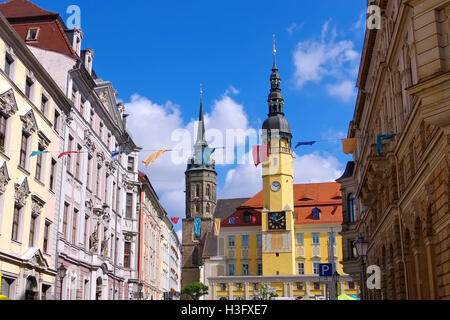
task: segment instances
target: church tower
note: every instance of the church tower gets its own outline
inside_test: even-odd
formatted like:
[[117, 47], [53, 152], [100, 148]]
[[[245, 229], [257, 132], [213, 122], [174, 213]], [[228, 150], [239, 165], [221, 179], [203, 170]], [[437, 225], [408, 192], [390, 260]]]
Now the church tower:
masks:
[[295, 266], [294, 217], [293, 178], [293, 166], [292, 135], [289, 123], [284, 114], [284, 101], [281, 90], [281, 80], [276, 63], [276, 49], [274, 44], [274, 63], [270, 80], [271, 88], [268, 101], [269, 109], [268, 119], [263, 123], [263, 142], [269, 146], [269, 161], [263, 164], [263, 183], [264, 209], [262, 215], [263, 255], [263, 276], [284, 275], [296, 275], [296, 270]]
[[[182, 285], [200, 281], [200, 271], [199, 266], [203, 264], [201, 260], [205, 236], [208, 232], [212, 230], [214, 221], [214, 213], [216, 206], [217, 173], [215, 169], [215, 162], [207, 151], [209, 150], [205, 135], [205, 127], [203, 109], [203, 98], [201, 97], [197, 139], [194, 148], [194, 155], [188, 160], [187, 171], [185, 172], [186, 180], [186, 217], [183, 221], [182, 256], [183, 256], [182, 277]], [[195, 229], [196, 219], [200, 224], [200, 236], [195, 233]]]

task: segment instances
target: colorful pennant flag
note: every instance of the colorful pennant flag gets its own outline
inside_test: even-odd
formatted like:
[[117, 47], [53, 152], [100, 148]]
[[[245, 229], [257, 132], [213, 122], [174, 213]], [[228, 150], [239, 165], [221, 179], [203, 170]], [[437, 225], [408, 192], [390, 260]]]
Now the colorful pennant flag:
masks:
[[147, 167], [151, 164], [155, 162], [158, 158], [166, 152], [173, 151], [171, 150], [161, 150], [151, 155], [143, 161], [143, 164]]
[[181, 218], [171, 218], [171, 220], [174, 224], [178, 224], [180, 219]]
[[269, 149], [268, 145], [265, 145], [261, 146], [253, 146], [253, 159], [256, 167], [260, 166], [258, 165], [260, 164], [269, 161]]
[[196, 162], [198, 163], [202, 163], [203, 165], [207, 165], [212, 155], [216, 150], [215, 148], [203, 148], [201, 153], [197, 154], [195, 157]]
[[333, 210], [331, 213], [333, 215], [336, 213], [339, 206], [338, 205], [334, 205]]
[[358, 141], [359, 140], [355, 138], [351, 138], [349, 139], [342, 139], [343, 148], [343, 152], [348, 155], [353, 154], [355, 151], [357, 147]]
[[377, 148], [378, 154], [379, 156], [383, 156], [383, 141], [385, 140], [389, 140], [394, 138], [398, 135], [396, 134], [389, 134], [387, 135], [379, 135], [377, 138]]
[[47, 151], [33, 151], [30, 156], [30, 157], [34, 157], [35, 156], [45, 154], [49, 152]]
[[301, 146], [311, 146], [317, 143], [315, 142], [317, 141], [312, 141], [308, 142], [299, 142], [296, 146], [295, 148], [297, 148]]
[[201, 237], [201, 218], [195, 218], [194, 221], [194, 232], [196, 237]]
[[64, 156], [66, 156], [70, 154], [79, 154], [82, 152], [76, 151], [66, 151], [68, 152], [61, 153], [58, 157], [58, 159]]
[[221, 227], [221, 220], [220, 218], [216, 218], [215, 221], [214, 234], [217, 238], [219, 236]]

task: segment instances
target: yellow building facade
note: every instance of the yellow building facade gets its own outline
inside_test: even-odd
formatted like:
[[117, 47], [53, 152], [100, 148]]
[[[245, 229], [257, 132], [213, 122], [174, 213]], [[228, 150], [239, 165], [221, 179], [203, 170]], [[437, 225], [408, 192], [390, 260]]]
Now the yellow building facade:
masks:
[[268, 157], [263, 160], [263, 191], [251, 199], [244, 201], [228, 212], [222, 212], [220, 202], [214, 218], [222, 220], [220, 234], [207, 236], [203, 254], [204, 268], [204, 282], [210, 287], [208, 299], [226, 300], [231, 299], [243, 300], [267, 298], [265, 292], [269, 291], [273, 296], [306, 299], [326, 299], [329, 295], [327, 287], [331, 286], [331, 278], [320, 278], [319, 273], [319, 265], [326, 263], [334, 263], [335, 269], [339, 274], [338, 283], [338, 293], [358, 294], [358, 289], [350, 276], [344, 274], [342, 266], [342, 239], [340, 234], [342, 221], [342, 199], [339, 183], [329, 183], [302, 185], [294, 185], [292, 136], [289, 123], [283, 111], [284, 101], [281, 91], [281, 80], [275, 60], [270, 81], [271, 89], [268, 102], [269, 106], [269, 118], [264, 122], [262, 141], [268, 149]]
[[[50, 299], [54, 297], [56, 269], [55, 265], [57, 220], [55, 216], [59, 187], [60, 167], [57, 156], [62, 151], [64, 123], [70, 104], [56, 84], [36, 59], [23, 41], [11, 27], [4, 17], [0, 15], [0, 270], [2, 277], [2, 294], [14, 300], [25, 299]], [[46, 152], [36, 156], [30, 156], [35, 151]]]

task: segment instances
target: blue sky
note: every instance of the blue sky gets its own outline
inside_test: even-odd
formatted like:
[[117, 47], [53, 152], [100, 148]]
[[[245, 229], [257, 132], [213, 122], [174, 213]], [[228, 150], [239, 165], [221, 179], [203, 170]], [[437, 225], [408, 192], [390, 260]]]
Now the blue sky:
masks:
[[[200, 82], [205, 86], [205, 111], [210, 118], [209, 124], [233, 122], [234, 115], [243, 120], [245, 128], [260, 128], [268, 112], [267, 99], [272, 62], [272, 35], [277, 34], [277, 62], [281, 73], [286, 115], [291, 124], [295, 142], [300, 141], [346, 138], [348, 125], [353, 116], [356, 94], [355, 84], [363, 45], [365, 24], [361, 20], [365, 10], [365, 1], [304, 1], [294, 0], [272, 1], [203, 0], [191, 1], [66, 1], [35, 0], [36, 4], [48, 10], [60, 13], [65, 21], [68, 17], [66, 7], [76, 3], [81, 9], [84, 36], [83, 47], [93, 48], [95, 53], [94, 68], [102, 79], [112, 81], [119, 94], [119, 98], [127, 103], [127, 111], [133, 115], [132, 128], [142, 125], [141, 131], [130, 131], [139, 144], [148, 148], [160, 145], [164, 148], [168, 142], [162, 123], [168, 123], [168, 127], [188, 127], [198, 115]], [[298, 162], [295, 166], [296, 182], [332, 180], [338, 177], [351, 157], [343, 154], [340, 142], [322, 142], [314, 146], [295, 150]], [[163, 157], [162, 162], [147, 171], [162, 201], [170, 215], [184, 217], [184, 167], [173, 171]], [[256, 175], [254, 182], [261, 179], [255, 169], [219, 165], [219, 197], [250, 197], [259, 187], [247, 188], [240, 177]], [[225, 120], [212, 119], [214, 115], [223, 115]]]

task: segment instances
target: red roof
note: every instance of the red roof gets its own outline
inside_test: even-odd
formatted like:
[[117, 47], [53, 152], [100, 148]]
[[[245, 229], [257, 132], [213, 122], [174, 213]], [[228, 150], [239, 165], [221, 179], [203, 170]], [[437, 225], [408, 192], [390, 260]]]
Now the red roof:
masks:
[[[342, 201], [340, 188], [340, 184], [336, 183], [321, 183], [317, 184], [304, 184], [294, 185], [294, 199], [295, 213], [297, 214], [296, 225], [307, 224], [330, 224], [335, 223], [340, 224], [343, 222]], [[263, 193], [262, 191], [243, 204], [235, 212], [222, 222], [222, 227], [260, 226], [261, 226], [261, 214], [263, 207]], [[320, 220], [314, 220], [312, 210], [317, 207], [322, 211]], [[244, 220], [246, 213], [256, 216], [256, 223], [249, 223]]]
[[[27, 45], [63, 54], [77, 60], [77, 56], [72, 47], [72, 45], [67, 37], [59, 20], [59, 14], [45, 10], [26, 0], [11, 0], [0, 4], [0, 11], [8, 20], [12, 26], [19, 35], [27, 44]], [[38, 28], [37, 40], [29, 41], [26, 40], [30, 28]]]
[[36, 17], [55, 16], [59, 16], [59, 14], [45, 10], [27, 0], [9, 0], [0, 4], [0, 12], [8, 19], [15, 18]]

